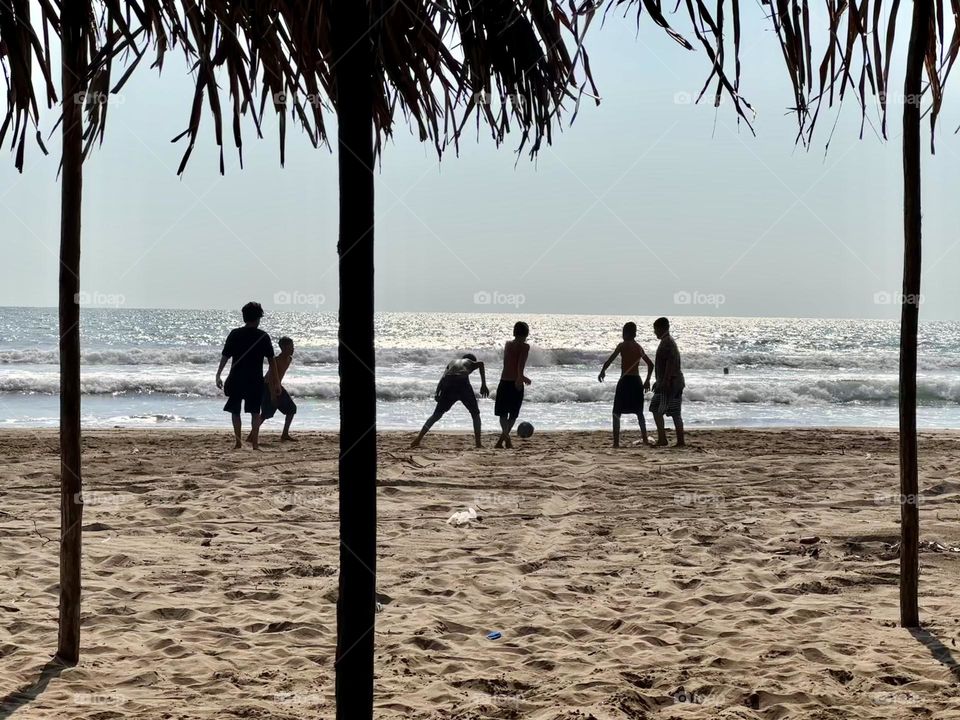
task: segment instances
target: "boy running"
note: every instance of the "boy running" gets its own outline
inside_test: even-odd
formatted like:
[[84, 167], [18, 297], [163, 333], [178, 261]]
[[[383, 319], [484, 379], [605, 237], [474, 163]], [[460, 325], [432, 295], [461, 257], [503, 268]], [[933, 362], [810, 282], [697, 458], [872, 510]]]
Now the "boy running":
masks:
[[411, 448], [417, 448], [423, 438], [433, 425], [457, 402], [462, 402], [472, 416], [476, 447], [481, 449], [481, 421], [477, 398], [468, 376], [475, 370], [479, 370], [481, 380], [480, 397], [485, 398], [490, 395], [486, 384], [484, 363], [477, 360], [474, 355], [469, 353], [448, 363], [435, 391], [436, 408], [433, 413], [426, 421], [417, 437], [411, 444]]
[[281, 442], [288, 442], [297, 441], [289, 433], [291, 424], [297, 411], [297, 406], [281, 383], [291, 363], [294, 352], [294, 344], [291, 338], [284, 336], [279, 339], [278, 343], [280, 351], [275, 360], [278, 387], [279, 393], [276, 403], [273, 402], [268, 388], [264, 388], [261, 400], [261, 413], [263, 421], [271, 419], [278, 410], [286, 417], [281, 437]]
[[503, 354], [503, 368], [495, 400], [495, 413], [500, 419], [502, 433], [495, 446], [497, 448], [512, 448], [510, 433], [517, 419], [523, 401], [524, 385], [532, 384], [530, 379], [523, 375], [530, 348], [526, 341], [529, 335], [529, 326], [521, 321], [515, 324], [513, 333], [515, 338], [505, 343]]
[[[650, 379], [654, 365], [642, 348], [636, 341], [637, 327], [634, 322], [628, 322], [623, 327], [622, 334], [623, 340], [615, 349], [603, 365], [598, 377], [599, 383], [604, 381], [606, 371], [619, 354], [621, 358], [621, 375], [616, 388], [613, 410], [613, 448], [620, 448], [620, 416], [625, 413], [637, 415], [641, 431], [641, 438], [644, 445], [649, 442], [643, 413], [644, 391], [650, 389]], [[639, 372], [639, 365], [642, 359], [647, 365], [647, 377], [641, 384]]]

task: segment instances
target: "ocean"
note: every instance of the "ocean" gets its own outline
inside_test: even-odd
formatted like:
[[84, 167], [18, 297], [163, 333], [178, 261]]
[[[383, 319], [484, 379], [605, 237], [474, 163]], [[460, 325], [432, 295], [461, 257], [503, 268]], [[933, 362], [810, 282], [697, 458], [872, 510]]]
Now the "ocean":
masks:
[[[898, 322], [885, 320], [674, 317], [672, 331], [682, 353], [686, 382], [684, 416], [688, 426], [841, 426], [896, 427], [897, 419]], [[500, 349], [518, 318], [531, 326], [527, 397], [521, 417], [541, 429], [607, 429], [619, 365], [617, 360], [603, 385], [596, 380], [600, 365], [619, 341], [622, 323], [634, 319], [640, 328], [638, 340], [652, 356], [657, 346], [650, 317], [444, 313], [380, 313], [377, 318], [378, 423], [381, 429], [416, 430], [433, 409], [432, 395], [446, 362], [464, 352], [473, 352], [488, 365], [490, 388], [495, 389], [500, 369]], [[86, 427], [226, 427], [228, 423], [214, 379], [222, 343], [228, 331], [240, 324], [239, 311], [83, 308], [81, 322], [83, 421]], [[58, 425], [57, 311], [46, 308], [0, 308], [0, 407], [5, 427], [45, 427]], [[296, 342], [296, 355], [284, 384], [300, 406], [294, 427], [335, 430], [339, 419], [335, 314], [270, 311], [260, 326], [275, 339], [287, 334]], [[921, 323], [918, 423], [925, 428], [960, 428], [960, 322]], [[458, 405], [437, 425], [437, 429], [469, 429], [470, 416]], [[487, 428], [494, 428], [493, 401], [480, 401]]]

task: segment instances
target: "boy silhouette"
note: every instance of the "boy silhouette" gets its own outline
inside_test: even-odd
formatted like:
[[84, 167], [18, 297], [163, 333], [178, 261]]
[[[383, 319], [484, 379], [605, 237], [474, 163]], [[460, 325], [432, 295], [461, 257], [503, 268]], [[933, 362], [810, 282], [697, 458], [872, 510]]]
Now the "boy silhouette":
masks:
[[677, 438], [676, 447], [685, 446], [684, 428], [681, 415], [682, 397], [685, 381], [682, 371], [680, 354], [677, 346], [669, 332], [669, 320], [665, 317], [660, 317], [654, 323], [654, 333], [660, 341], [655, 357], [656, 382], [654, 386], [650, 407], [654, 417], [658, 433], [657, 446], [664, 446], [668, 445], [664, 424], [664, 415], [668, 415], [673, 419]]
[[524, 371], [529, 352], [529, 346], [526, 341], [529, 335], [529, 326], [521, 321], [514, 324], [514, 339], [506, 342], [503, 351], [503, 368], [495, 401], [495, 413], [500, 419], [502, 433], [495, 446], [497, 448], [512, 448], [510, 433], [517, 419], [523, 401], [524, 385], [531, 385], [531, 380], [524, 375]]
[[274, 402], [267, 387], [263, 389], [261, 401], [261, 410], [262, 422], [271, 419], [278, 411], [286, 417], [281, 437], [281, 442], [293, 442], [297, 440], [289, 434], [291, 424], [297, 411], [297, 406], [283, 386], [282, 381], [291, 363], [294, 352], [294, 344], [291, 338], [284, 336], [278, 340], [280, 351], [275, 360], [277, 379], [279, 390], [276, 402]]
[[481, 448], [481, 418], [476, 396], [469, 378], [470, 374], [475, 370], [479, 370], [481, 379], [480, 397], [485, 398], [490, 395], [486, 384], [484, 363], [478, 361], [474, 355], [469, 353], [448, 363], [435, 391], [436, 408], [433, 413], [426, 421], [417, 437], [411, 444], [411, 448], [419, 447], [421, 440], [435, 423], [457, 402], [462, 402], [472, 416], [476, 447]]
[[[641, 439], [644, 445], [649, 442], [643, 413], [644, 391], [650, 389], [650, 379], [654, 365], [642, 348], [636, 341], [637, 327], [634, 322], [628, 322], [623, 326], [622, 333], [623, 340], [615, 349], [603, 365], [598, 377], [599, 383], [604, 381], [606, 371], [619, 354], [621, 361], [621, 375], [616, 388], [613, 409], [613, 448], [620, 447], [620, 414], [636, 414], [641, 431]], [[647, 375], [645, 380], [641, 382], [639, 372], [639, 365], [642, 359], [647, 365]]]
[[[267, 333], [258, 328], [264, 312], [259, 302], [249, 302], [241, 309], [244, 325], [231, 331], [225, 341], [219, 366], [216, 375], [216, 385], [226, 393], [227, 401], [223, 410], [231, 413], [235, 439], [235, 449], [240, 449], [242, 432], [241, 408], [251, 415], [252, 428], [247, 440], [258, 450], [259, 428], [262, 422], [261, 404], [265, 383], [263, 372], [263, 360], [268, 360], [268, 373], [266, 386], [272, 399], [276, 404], [279, 384], [277, 377], [272, 341]], [[226, 363], [232, 360], [231, 367], [225, 384], [220, 378]]]

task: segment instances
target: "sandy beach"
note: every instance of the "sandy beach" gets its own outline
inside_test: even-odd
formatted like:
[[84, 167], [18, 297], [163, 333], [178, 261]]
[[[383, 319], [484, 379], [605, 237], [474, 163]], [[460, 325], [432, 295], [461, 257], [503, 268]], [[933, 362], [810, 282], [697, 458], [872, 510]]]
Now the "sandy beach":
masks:
[[[469, 434], [432, 433], [418, 451], [407, 450], [410, 433], [387, 433], [381, 437], [377, 718], [572, 720], [638, 718], [960, 718], [960, 601], [957, 596], [960, 562], [960, 435], [924, 432], [921, 439], [921, 614], [927, 628], [915, 635], [897, 627], [898, 509], [896, 434], [861, 430], [691, 431], [687, 450], [611, 449], [607, 433], [539, 433], [512, 452], [471, 449]], [[0, 718], [332, 718], [337, 566], [336, 436], [303, 433], [299, 445], [282, 445], [268, 432], [263, 453], [229, 451], [229, 432], [104, 430], [85, 435], [84, 604], [81, 664], [64, 670], [47, 666], [56, 643], [58, 501], [56, 433], [48, 431], [0, 432], [4, 478], [0, 494]], [[473, 506], [481, 517], [463, 528], [446, 523], [451, 513]]]

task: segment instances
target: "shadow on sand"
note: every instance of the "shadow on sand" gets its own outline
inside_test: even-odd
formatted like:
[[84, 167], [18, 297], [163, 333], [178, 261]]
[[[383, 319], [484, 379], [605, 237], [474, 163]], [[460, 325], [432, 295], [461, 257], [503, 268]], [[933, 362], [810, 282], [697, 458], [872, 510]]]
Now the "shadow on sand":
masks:
[[57, 659], [53, 658], [42, 667], [37, 678], [30, 684], [8, 694], [0, 699], [0, 720], [5, 720], [13, 715], [16, 711], [32, 702], [44, 692], [51, 680], [60, 675], [63, 670], [72, 666]]
[[954, 656], [950, 649], [943, 644], [937, 637], [928, 630], [923, 628], [911, 628], [909, 631], [911, 635], [927, 648], [935, 659], [949, 669], [955, 679], [960, 680], [960, 664]]

